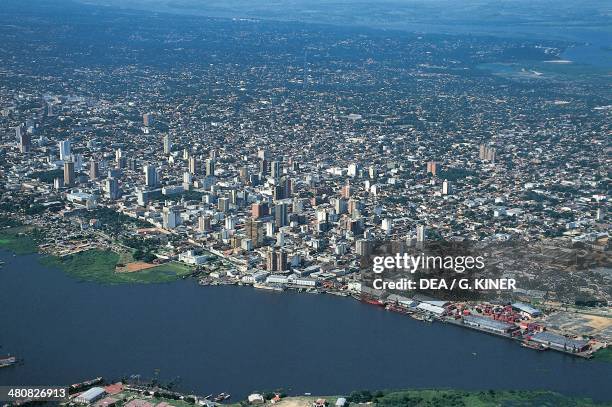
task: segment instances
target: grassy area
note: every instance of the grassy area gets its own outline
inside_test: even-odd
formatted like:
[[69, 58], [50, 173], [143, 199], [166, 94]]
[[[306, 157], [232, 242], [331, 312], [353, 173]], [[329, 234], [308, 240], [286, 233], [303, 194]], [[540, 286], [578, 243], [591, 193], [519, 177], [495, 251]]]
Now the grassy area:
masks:
[[65, 257], [47, 257], [42, 261], [47, 265], [59, 267], [69, 274], [77, 279], [105, 284], [144, 283], [159, 283], [176, 281], [183, 275], [190, 274], [190, 267], [177, 263], [169, 263], [141, 271], [129, 273], [123, 272], [119, 273], [115, 271], [115, 267], [122, 257], [112, 251], [90, 250]]
[[17, 254], [29, 254], [37, 252], [38, 246], [38, 240], [37, 231], [31, 227], [19, 226], [0, 230], [0, 248], [5, 249]]
[[601, 361], [606, 362], [611, 362], [612, 364], [612, 347], [607, 347], [607, 348], [599, 350], [596, 352], [594, 354], [593, 360]]
[[506, 405], [519, 406], [553, 406], [557, 407], [568, 406], [602, 406], [607, 404], [597, 404], [588, 399], [578, 399], [569, 397], [556, 393], [545, 391], [488, 391], [472, 392], [456, 390], [415, 390], [411, 391], [399, 391], [385, 392], [383, 396], [375, 399], [375, 404], [379, 406], [387, 406], [391, 407], [398, 406], [467, 406], [482, 407]]
[[[365, 391], [352, 393], [348, 398], [350, 405], [356, 405], [360, 402], [364, 403], [371, 402], [376, 406], [389, 407], [401, 407], [416, 406], [437, 407], [466, 406], [473, 407], [514, 406], [548, 406], [553, 407], [586, 406], [608, 406], [612, 405], [608, 403], [601, 404], [595, 403], [588, 399], [567, 397], [560, 394], [546, 391], [472, 391], [450, 390], [405, 390], [403, 391], [387, 391], [372, 393]], [[325, 398], [329, 405], [333, 406], [338, 397], [299, 396], [286, 398], [276, 405], [280, 407], [286, 407], [311, 406], [313, 401], [319, 398]], [[236, 402], [235, 406], [242, 405]]]

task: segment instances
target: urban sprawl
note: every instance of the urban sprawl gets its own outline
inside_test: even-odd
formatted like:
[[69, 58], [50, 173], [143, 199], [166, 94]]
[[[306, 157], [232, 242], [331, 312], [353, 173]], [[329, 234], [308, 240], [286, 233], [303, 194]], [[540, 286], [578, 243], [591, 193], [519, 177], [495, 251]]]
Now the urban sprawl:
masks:
[[[540, 350], [552, 349], [588, 358], [612, 339], [609, 310], [611, 273], [605, 260], [609, 246], [606, 214], [609, 160], [610, 88], [585, 75], [568, 80], [554, 69], [572, 62], [561, 60], [562, 43], [372, 32], [360, 35], [344, 30], [298, 31], [251, 21], [212, 21], [203, 27], [190, 20], [168, 31], [136, 19], [117, 24], [101, 46], [112, 54], [96, 63], [86, 62], [89, 49], [75, 40], [70, 51], [58, 52], [54, 41], [43, 47], [38, 39], [75, 35], [69, 32], [26, 32], [22, 40], [5, 42], [0, 77], [0, 215], [40, 230], [39, 250], [62, 258], [93, 250], [116, 252], [122, 258], [113, 273], [138, 273], [164, 263], [182, 263], [202, 285], [237, 284], [268, 290], [288, 290], [348, 296], [426, 321], [443, 321], [518, 340], [525, 346]], [[519, 242], [514, 251], [495, 258], [505, 278], [516, 279], [517, 289], [499, 293], [499, 299], [480, 302], [448, 301], [421, 295], [407, 296], [377, 292], [361, 284], [360, 261], [380, 241], [402, 242], [409, 246], [435, 240], [471, 241], [484, 243]], [[487, 67], [500, 61], [527, 67], [522, 58], [552, 67], [543, 74], [523, 67], [510, 76], [491, 73]], [[595, 253], [593, 263], [579, 269], [572, 260], [580, 250]], [[141, 53], [142, 62], [134, 62], [131, 52]]]

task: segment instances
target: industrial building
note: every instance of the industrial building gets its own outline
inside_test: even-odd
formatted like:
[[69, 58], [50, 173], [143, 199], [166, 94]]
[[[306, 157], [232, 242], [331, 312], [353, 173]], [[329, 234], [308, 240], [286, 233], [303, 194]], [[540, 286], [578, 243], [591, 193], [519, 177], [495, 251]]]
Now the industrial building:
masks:
[[589, 345], [588, 341], [569, 338], [561, 335], [546, 331], [544, 332], [540, 332], [532, 336], [531, 340], [548, 346], [555, 349], [564, 351], [579, 352], [589, 349]]
[[538, 317], [542, 315], [541, 311], [527, 304], [521, 302], [517, 302], [512, 304], [512, 308], [517, 311], [522, 312], [520, 313], [531, 318]]
[[507, 334], [512, 331], [518, 329], [515, 325], [501, 321], [490, 319], [490, 318], [473, 315], [467, 315], [463, 317], [463, 324], [479, 329], [493, 333], [500, 334]]
[[106, 393], [103, 388], [99, 387], [93, 387], [88, 390], [84, 392], [79, 395], [74, 399], [76, 403], [90, 404], [103, 397]]

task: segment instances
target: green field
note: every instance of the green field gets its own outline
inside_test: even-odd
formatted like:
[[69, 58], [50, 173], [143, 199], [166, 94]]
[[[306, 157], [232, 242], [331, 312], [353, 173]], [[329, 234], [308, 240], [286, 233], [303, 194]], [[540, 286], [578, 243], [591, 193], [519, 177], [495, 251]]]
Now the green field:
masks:
[[61, 258], [52, 256], [44, 258], [42, 262], [46, 265], [58, 267], [70, 275], [80, 280], [106, 284], [143, 283], [162, 283], [176, 281], [182, 276], [190, 273], [191, 269], [187, 266], [175, 262], [163, 264], [156, 267], [136, 272], [128, 273], [123, 272], [119, 273], [115, 272], [115, 268], [121, 256], [111, 251], [93, 250], [83, 252]]
[[0, 248], [5, 249], [17, 254], [29, 254], [37, 252], [38, 246], [38, 238], [37, 233], [34, 229], [22, 226], [14, 227], [7, 229], [0, 230]]
[[454, 390], [414, 390], [412, 391], [398, 391], [384, 392], [383, 396], [374, 399], [376, 405], [393, 407], [398, 406], [469, 406], [479, 407], [498, 406], [549, 406], [553, 407], [570, 406], [602, 406], [610, 404], [597, 404], [588, 399], [582, 399], [572, 398], [556, 393], [545, 391], [481, 391], [477, 392]]
[[[568, 397], [557, 393], [546, 391], [502, 391], [498, 390], [480, 391], [449, 390], [407, 390], [371, 392], [367, 391], [354, 392], [349, 395], [345, 396], [352, 406], [368, 403], [375, 406], [388, 407], [407, 407], [411, 406], [436, 407], [450, 407], [454, 406], [477, 407], [491, 407], [506, 406], [511, 407], [544, 406], [557, 407], [582, 406], [586, 407], [603, 406], [611, 406], [611, 403], [594, 403], [589, 399]], [[325, 398], [329, 406], [333, 406], [339, 396], [298, 396], [285, 398], [277, 405], [281, 407], [310, 406], [318, 398]], [[232, 403], [232, 406], [249, 405], [244, 402]]]

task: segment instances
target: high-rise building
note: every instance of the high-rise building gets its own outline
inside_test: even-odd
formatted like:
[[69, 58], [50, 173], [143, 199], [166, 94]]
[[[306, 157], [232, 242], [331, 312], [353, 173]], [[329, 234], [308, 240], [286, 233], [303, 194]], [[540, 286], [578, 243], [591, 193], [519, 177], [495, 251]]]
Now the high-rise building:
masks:
[[23, 124], [21, 124], [15, 127], [15, 132], [16, 140], [19, 141], [22, 135], [25, 131]]
[[99, 164], [96, 160], [92, 158], [90, 161], [90, 165], [89, 176], [91, 180], [97, 180], [100, 176]]
[[117, 198], [118, 200], [121, 195], [118, 179], [114, 178], [107, 178], [105, 182], [105, 189], [106, 197], [111, 200], [116, 200]]
[[264, 239], [263, 222], [250, 218], [245, 222], [245, 231], [246, 235], [252, 242], [254, 248], [260, 247]]
[[145, 127], [149, 127], [153, 122], [153, 117], [151, 113], [146, 113], [142, 115], [143, 119], [143, 124]]
[[282, 174], [281, 163], [278, 161], [272, 161], [270, 165], [270, 173], [273, 178], [280, 178], [280, 177]]
[[289, 225], [288, 218], [288, 205], [285, 203], [280, 203], [276, 205], [275, 204], [274, 210], [275, 208], [275, 219], [276, 227], [278, 228]]
[[31, 136], [29, 133], [25, 132], [21, 132], [19, 139], [20, 152], [23, 153], [27, 153], [31, 151]]
[[74, 163], [70, 161], [66, 161], [64, 164], [64, 185], [66, 186], [70, 186], [74, 185], [75, 181], [75, 170]]
[[62, 189], [64, 185], [63, 178], [59, 177], [55, 177], [57, 178], [54, 178], [54, 189], [57, 190]]
[[171, 206], [169, 207], [164, 207], [162, 214], [162, 224], [163, 228], [168, 229], [173, 229], [180, 224], [180, 214], [178, 208], [175, 206]]
[[257, 202], [252, 204], [251, 210], [251, 214], [254, 219], [258, 219], [269, 214], [268, 208], [268, 204], [264, 202]]
[[342, 198], [347, 199], [348, 199], [351, 197], [352, 193], [352, 188], [349, 182], [347, 180], [347, 182], [343, 187], [341, 191], [341, 194]]
[[193, 156], [189, 158], [188, 168], [189, 166], [189, 173], [196, 175], [198, 172], [197, 163], [197, 159]]
[[218, 210], [222, 212], [226, 212], [229, 211], [230, 205], [229, 198], [225, 197], [221, 197], [223, 198], [219, 198], [217, 203], [218, 209]]
[[360, 256], [369, 256], [372, 252], [372, 241], [363, 239], [360, 239], [356, 241], [356, 250], [355, 248], [356, 253]]
[[296, 214], [300, 215], [303, 213], [304, 207], [304, 199], [303, 199], [296, 197], [293, 200], [293, 205], [292, 212]]
[[200, 232], [206, 232], [211, 230], [211, 220], [209, 216], [200, 215], [199, 218], [198, 223], [198, 227]]
[[270, 249], [266, 252], [266, 270], [270, 271], [271, 272], [275, 271], [277, 268], [277, 264], [276, 253], [274, 250]]
[[259, 159], [263, 160], [267, 160], [269, 157], [269, 153], [267, 149], [259, 149], [257, 155]]
[[144, 168], [145, 181], [145, 185], [149, 187], [153, 187], [157, 185], [158, 182], [157, 177], [157, 171], [155, 167], [151, 165], [145, 165]]
[[249, 182], [249, 174], [248, 169], [245, 165], [244, 167], [241, 167], [239, 171], [239, 177], [241, 182], [245, 183]]
[[276, 251], [277, 250], [269, 249], [266, 254], [266, 267], [268, 271], [283, 271], [288, 270], [287, 258], [287, 254], [284, 250], [280, 250]]
[[416, 234], [417, 242], [421, 243], [425, 241], [426, 239], [426, 227], [423, 225], [418, 225], [416, 230]]
[[169, 134], [165, 134], [163, 138], [163, 151], [166, 155], [170, 154], [172, 148], [172, 144], [170, 135]]
[[448, 180], [444, 180], [442, 187], [442, 194], [445, 195], [449, 195], [452, 193], [451, 186], [450, 182]]
[[431, 176], [435, 176], [437, 172], [437, 162], [433, 161], [428, 161], [427, 164], [427, 173], [431, 173], [433, 175]]
[[492, 163], [496, 162], [495, 161], [496, 155], [496, 149], [490, 145], [484, 144], [480, 144], [479, 149], [479, 158], [484, 161], [489, 161]]
[[215, 159], [214, 159], [211, 158], [206, 160], [206, 176], [215, 176]]
[[71, 153], [71, 145], [69, 140], [64, 140], [59, 142], [59, 148], [60, 160], [61, 160], [65, 161], [70, 159]]
[[129, 170], [136, 171], [137, 169], [137, 160], [134, 158], [129, 158], [127, 161], [127, 166]]
[[342, 198], [338, 198], [334, 200], [334, 207], [337, 214], [340, 215], [348, 212], [348, 203], [346, 199]]
[[277, 256], [277, 270], [280, 271], [284, 271], [288, 270], [287, 254], [288, 253], [283, 250], [279, 250]]

